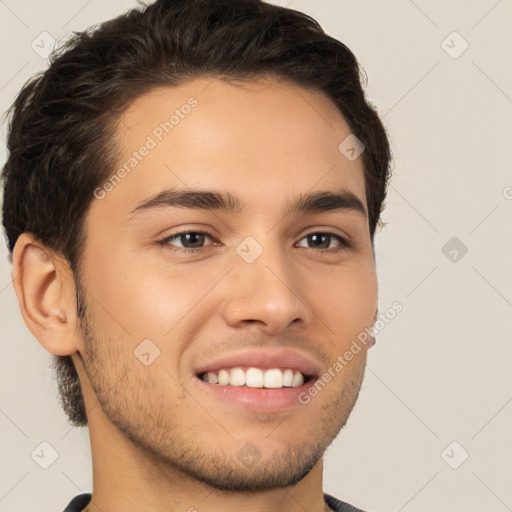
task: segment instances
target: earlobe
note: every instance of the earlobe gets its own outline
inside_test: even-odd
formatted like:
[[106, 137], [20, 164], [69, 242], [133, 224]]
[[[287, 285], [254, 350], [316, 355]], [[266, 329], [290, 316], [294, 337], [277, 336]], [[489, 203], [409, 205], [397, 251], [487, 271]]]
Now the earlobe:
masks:
[[76, 312], [73, 277], [65, 260], [36, 240], [31, 234], [23, 233], [18, 239], [14, 248], [12, 257], [13, 267], [13, 282], [22, 315], [28, 328], [46, 350], [55, 355], [70, 355], [78, 350], [75, 329]]

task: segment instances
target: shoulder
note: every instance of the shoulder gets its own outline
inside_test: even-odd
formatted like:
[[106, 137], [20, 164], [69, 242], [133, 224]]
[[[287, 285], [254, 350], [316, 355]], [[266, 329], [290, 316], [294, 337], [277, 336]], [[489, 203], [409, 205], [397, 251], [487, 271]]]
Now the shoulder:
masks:
[[[84, 493], [73, 498], [64, 510], [63, 512], [79, 512], [83, 510], [89, 503], [91, 499], [91, 493]], [[341, 501], [329, 495], [324, 493], [325, 502], [336, 512], [365, 512], [344, 502]]]
[[330, 508], [336, 512], [365, 512], [360, 509], [341, 501], [334, 497], [324, 493], [324, 497], [325, 501]]
[[92, 495], [89, 493], [85, 493], [80, 495], [75, 496], [71, 501], [66, 507], [63, 512], [81, 512], [89, 503], [91, 499]]

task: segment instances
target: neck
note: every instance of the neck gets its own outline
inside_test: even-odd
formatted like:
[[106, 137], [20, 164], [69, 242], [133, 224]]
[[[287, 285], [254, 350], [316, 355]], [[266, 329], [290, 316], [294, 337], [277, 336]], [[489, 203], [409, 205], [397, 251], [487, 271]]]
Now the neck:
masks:
[[270, 512], [324, 512], [330, 510], [325, 503], [322, 488], [322, 478], [323, 464], [321, 458], [310, 472], [297, 484], [289, 487], [268, 489], [257, 491], [231, 491], [219, 490], [188, 475], [135, 445], [107, 422], [103, 422], [97, 435], [94, 423], [89, 425], [93, 466], [93, 489], [91, 502], [85, 510], [89, 512], [145, 512], [214, 512], [221, 511]]

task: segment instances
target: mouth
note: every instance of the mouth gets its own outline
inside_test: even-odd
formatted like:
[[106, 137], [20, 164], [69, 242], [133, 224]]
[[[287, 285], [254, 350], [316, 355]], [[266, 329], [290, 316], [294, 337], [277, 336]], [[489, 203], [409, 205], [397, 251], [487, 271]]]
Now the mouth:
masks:
[[279, 413], [301, 404], [300, 397], [320, 375], [321, 366], [314, 360], [295, 351], [284, 349], [275, 349], [271, 351], [253, 350], [229, 355], [198, 367], [195, 371], [195, 377], [194, 381], [201, 391], [218, 403], [237, 412], [244, 408], [253, 412], [268, 413]]
[[272, 368], [244, 367], [236, 366], [238, 367], [225, 368], [215, 371], [202, 372], [196, 375], [201, 381], [220, 386], [230, 386], [251, 388], [268, 389], [294, 388], [299, 387], [313, 380], [315, 376], [302, 373], [300, 370], [291, 368]]

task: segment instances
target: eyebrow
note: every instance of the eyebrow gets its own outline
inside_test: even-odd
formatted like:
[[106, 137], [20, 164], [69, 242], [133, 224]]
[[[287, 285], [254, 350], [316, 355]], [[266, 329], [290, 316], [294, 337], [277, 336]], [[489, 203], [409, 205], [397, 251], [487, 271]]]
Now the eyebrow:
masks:
[[[245, 206], [237, 197], [230, 193], [221, 193], [216, 191], [173, 188], [162, 192], [140, 202], [130, 213], [134, 215], [144, 211], [166, 208], [185, 208], [225, 212], [239, 215], [245, 210]], [[307, 194], [302, 194], [291, 203], [285, 211], [284, 215], [312, 213], [337, 210], [355, 212], [367, 220], [367, 211], [362, 201], [351, 191], [344, 189], [333, 191], [319, 191]]]

